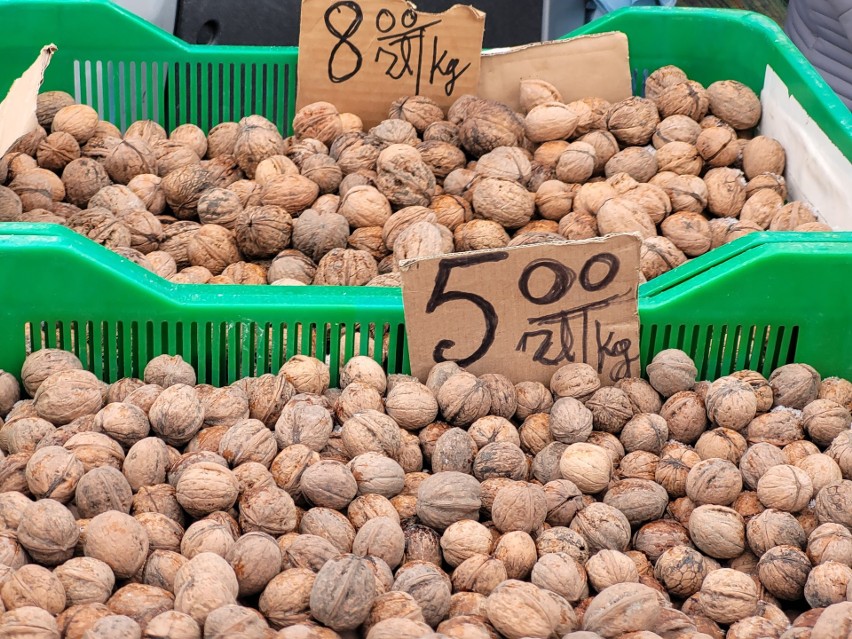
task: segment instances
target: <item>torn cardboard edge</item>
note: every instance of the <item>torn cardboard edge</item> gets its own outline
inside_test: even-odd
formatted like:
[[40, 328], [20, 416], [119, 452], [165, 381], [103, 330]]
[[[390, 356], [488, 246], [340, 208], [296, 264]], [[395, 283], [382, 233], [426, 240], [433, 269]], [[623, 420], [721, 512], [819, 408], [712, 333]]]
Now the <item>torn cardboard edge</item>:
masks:
[[480, 79], [478, 96], [504, 102], [515, 110], [520, 111], [519, 85], [522, 80], [531, 79], [545, 80], [558, 89], [565, 103], [588, 97], [599, 97], [615, 103], [633, 95], [627, 35], [621, 31], [579, 36], [568, 39], [529, 44], [516, 47], [485, 51], [481, 58]]
[[[433, 90], [419, 92], [436, 100], [445, 109], [458, 97], [466, 93], [503, 102], [520, 112], [519, 87], [521, 80], [533, 78], [548, 81], [560, 91], [564, 102], [597, 96], [613, 103], [633, 95], [627, 35], [621, 32], [584, 35], [568, 39], [532, 43], [515, 47], [480, 51], [486, 15], [469, 5], [458, 4], [441, 13], [417, 13], [421, 15], [455, 21], [448, 32], [456, 38], [458, 45], [447, 49], [463, 51], [468, 60], [471, 43], [476, 42], [479, 69], [470, 68], [467, 73], [476, 77], [459, 77], [460, 84], [450, 98]], [[390, 102], [415, 92], [403, 90], [408, 86], [397, 81], [393, 89], [381, 90], [391, 82], [373, 61], [369, 71], [356, 81], [339, 84], [330, 82], [323, 53], [338, 45], [344, 57], [353, 53], [348, 47], [352, 42], [360, 52], [368, 48], [371, 53], [377, 48], [378, 31], [365, 17], [375, 14], [380, 6], [412, 6], [404, 0], [362, 0], [356, 5], [364, 17], [357, 30], [347, 36], [346, 45], [339, 45], [339, 39], [330, 34], [324, 22], [327, 9], [343, 3], [332, 4], [329, 0], [303, 0], [296, 104], [297, 109], [318, 100], [334, 103], [342, 112], [351, 112], [360, 116], [368, 128], [385, 119]], [[371, 37], [364, 37], [368, 26], [372, 27]], [[374, 56], [364, 55], [363, 66]], [[470, 28], [476, 24], [475, 34]]]
[[22, 136], [35, 130], [39, 126], [36, 114], [38, 94], [47, 68], [53, 55], [57, 49], [55, 43], [44, 46], [31, 66], [13, 83], [4, 99], [0, 104], [0, 156], [4, 155], [11, 145]]

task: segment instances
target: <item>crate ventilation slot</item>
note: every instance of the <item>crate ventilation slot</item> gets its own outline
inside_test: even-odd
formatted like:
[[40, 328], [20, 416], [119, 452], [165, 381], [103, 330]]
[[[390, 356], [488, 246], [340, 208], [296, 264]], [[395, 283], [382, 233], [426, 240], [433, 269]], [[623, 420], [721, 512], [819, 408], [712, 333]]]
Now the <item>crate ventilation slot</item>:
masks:
[[101, 118], [111, 121], [123, 131], [135, 120], [151, 119], [160, 123], [169, 131], [181, 124], [194, 123], [207, 130], [223, 121], [237, 121], [245, 116], [257, 113], [268, 118], [284, 132], [288, 127], [289, 87], [293, 79], [291, 65], [272, 63], [225, 63], [89, 60], [74, 60], [74, 96], [77, 102], [89, 105], [98, 111]]
[[696, 364], [699, 379], [714, 379], [727, 374], [732, 370], [749, 369], [768, 375], [777, 367], [795, 361], [799, 332], [799, 326], [725, 325], [652, 325], [642, 328], [642, 360], [645, 365], [653, 358], [653, 354], [668, 348], [682, 349], [691, 356]]
[[332, 381], [336, 383], [342, 364], [354, 355], [361, 354], [372, 357], [386, 366], [390, 372], [400, 372], [404, 365], [404, 325], [382, 324], [375, 324], [353, 325], [351, 329], [343, 324], [224, 322], [161, 322], [106, 322], [69, 320], [26, 322], [23, 332], [24, 352], [28, 354], [41, 348], [60, 348], [74, 352], [88, 369], [104, 380], [112, 381], [124, 377], [141, 377], [145, 364], [159, 353], [179, 354], [197, 369], [199, 382], [224, 385], [242, 377], [276, 373], [287, 359], [297, 354], [310, 355], [328, 363], [332, 369]]

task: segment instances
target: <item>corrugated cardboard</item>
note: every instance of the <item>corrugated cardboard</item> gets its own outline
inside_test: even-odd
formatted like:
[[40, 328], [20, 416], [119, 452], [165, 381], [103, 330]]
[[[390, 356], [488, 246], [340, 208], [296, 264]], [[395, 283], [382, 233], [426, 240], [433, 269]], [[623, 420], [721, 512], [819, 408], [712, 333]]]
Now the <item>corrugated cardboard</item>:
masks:
[[7, 95], [0, 105], [0, 157], [4, 154], [13, 143], [22, 136], [33, 131], [39, 126], [36, 115], [38, 93], [43, 80], [44, 73], [50, 62], [52, 55], [58, 49], [53, 43], [43, 47], [35, 62], [12, 84]]
[[454, 360], [474, 374], [502, 373], [515, 382], [530, 380], [548, 383], [555, 370], [570, 362], [587, 362], [597, 370], [603, 385], [612, 385], [620, 378], [640, 375], [638, 300], [640, 237], [630, 234], [618, 234], [583, 241], [554, 243], [463, 253], [405, 261], [400, 264], [408, 345], [412, 373], [424, 381], [431, 367], [442, 360]]
[[586, 97], [599, 97], [615, 103], [632, 95], [632, 89], [627, 36], [620, 32], [581, 36], [565, 40], [532, 44], [520, 47], [483, 52], [478, 95], [505, 103], [519, 112], [519, 81], [526, 79], [539, 79], [548, 81], [560, 91], [564, 101], [568, 102]]
[[403, 0], [348, 0], [341, 2], [326, 0], [302, 0], [299, 47], [297, 109], [316, 101], [326, 101], [336, 105], [339, 111], [357, 113], [368, 128], [387, 118], [389, 105], [400, 97], [415, 95], [429, 96], [447, 109], [459, 95], [475, 93], [478, 85], [485, 15], [471, 6], [456, 5], [441, 14], [416, 12]]

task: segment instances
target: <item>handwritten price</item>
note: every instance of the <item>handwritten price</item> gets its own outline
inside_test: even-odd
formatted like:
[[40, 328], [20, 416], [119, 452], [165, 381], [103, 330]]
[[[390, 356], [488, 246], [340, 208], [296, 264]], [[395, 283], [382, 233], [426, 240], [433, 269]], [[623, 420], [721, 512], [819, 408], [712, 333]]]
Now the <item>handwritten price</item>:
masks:
[[547, 381], [556, 368], [571, 362], [584, 362], [594, 366], [602, 382], [611, 384], [622, 378], [639, 374], [637, 291], [638, 285], [638, 237], [618, 235], [595, 241], [536, 245], [414, 260], [401, 264], [406, 322], [412, 368], [418, 376], [440, 361], [454, 361], [474, 372], [504, 372], [512, 378]]
[[[382, 8], [376, 15], [374, 27], [378, 33], [383, 34], [375, 39], [382, 45], [378, 47], [373, 62], [379, 63], [383, 58], [387, 64], [383, 74], [394, 80], [413, 78], [415, 82], [415, 94], [421, 94], [421, 84], [424, 71], [424, 50], [427, 44], [426, 36], [428, 30], [441, 24], [440, 19], [417, 25], [420, 16], [411, 8], [404, 10], [398, 19], [388, 8]], [[327, 66], [328, 79], [334, 83], [343, 83], [355, 77], [362, 68], [364, 61], [363, 54], [352, 41], [364, 21], [364, 13], [360, 5], [352, 0], [342, 0], [331, 5], [324, 14], [324, 22], [328, 33], [337, 40], [330, 50]], [[436, 76], [446, 80], [442, 89], [447, 96], [451, 96], [459, 79], [471, 65], [467, 64], [459, 68], [460, 58], [448, 58], [449, 50], [439, 48], [439, 37], [433, 36], [431, 40], [431, 63], [428, 68], [428, 85], [435, 85]], [[348, 19], [348, 23], [343, 28], [339, 23]], [[399, 25], [402, 30], [395, 31]]]

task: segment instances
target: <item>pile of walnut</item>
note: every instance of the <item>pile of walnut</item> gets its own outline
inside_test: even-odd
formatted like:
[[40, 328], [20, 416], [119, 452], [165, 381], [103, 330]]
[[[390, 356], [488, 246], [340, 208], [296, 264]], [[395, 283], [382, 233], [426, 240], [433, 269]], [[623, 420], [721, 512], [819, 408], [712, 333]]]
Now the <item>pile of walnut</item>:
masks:
[[365, 133], [360, 119], [323, 102], [308, 105], [295, 114], [293, 136], [285, 139], [268, 119], [255, 115], [214, 127], [207, 136], [194, 124], [181, 125], [169, 134], [154, 121], [137, 121], [124, 133], [63, 92], [41, 94], [37, 113], [42, 128], [22, 138], [0, 162], [0, 221], [36, 221], [62, 223], [172, 281], [201, 283], [366, 285], [399, 286], [397, 266], [400, 259], [568, 239], [583, 239], [615, 232], [637, 232], [643, 237], [642, 272], [647, 280], [745, 234], [762, 230], [829, 231], [806, 203], [786, 201], [785, 151], [775, 139], [752, 135], [762, 113], [759, 99], [749, 88], [735, 81], [718, 81], [705, 88], [671, 65], [652, 72], [646, 83], [646, 98], [632, 97], [613, 104], [595, 97], [564, 104], [555, 88], [540, 80], [524, 81], [519, 90], [524, 114], [493, 101], [463, 95], [446, 113], [426, 97], [402, 98], [391, 106], [388, 119]]
[[406, 375], [386, 375], [376, 361], [357, 356], [342, 369], [342, 390], [329, 388], [329, 369], [317, 359], [296, 355], [280, 371], [219, 388], [197, 383], [194, 369], [179, 357], [157, 356], [142, 376], [104, 385], [67, 351], [43, 350], [28, 356], [21, 374], [26, 400], [12, 374], [0, 372], [0, 449], [0, 637], [91, 639], [268, 639], [499, 639], [846, 639], [852, 632], [852, 382], [825, 378], [804, 363], [781, 366], [767, 379], [752, 370], [696, 384], [696, 366], [681, 350], [662, 351], [648, 367], [649, 381], [633, 377], [604, 388], [589, 365], [573, 363], [556, 371], [548, 387], [492, 374], [477, 377], [448, 362], [434, 367], [425, 385]]

